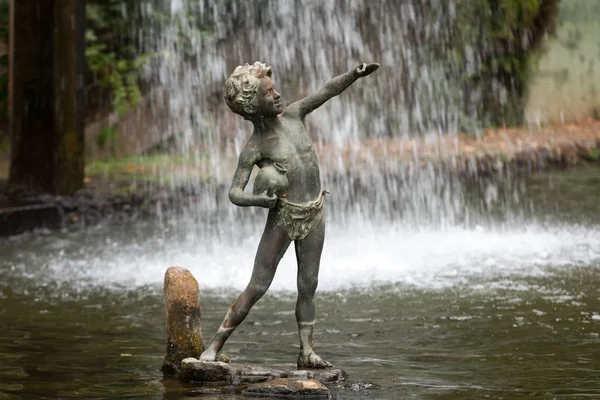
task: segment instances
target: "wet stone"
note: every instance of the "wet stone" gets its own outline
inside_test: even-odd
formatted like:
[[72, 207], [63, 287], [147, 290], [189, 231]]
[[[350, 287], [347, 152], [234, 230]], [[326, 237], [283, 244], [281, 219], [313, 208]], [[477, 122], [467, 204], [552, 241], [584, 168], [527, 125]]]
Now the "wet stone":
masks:
[[[196, 393], [241, 393], [249, 396], [274, 397], [293, 397], [329, 398], [329, 391], [324, 383], [338, 383], [344, 381], [347, 375], [342, 369], [294, 370], [291, 365], [277, 365], [273, 367], [257, 366], [243, 364], [216, 362], [202, 362], [195, 358], [186, 358], [182, 362], [179, 378], [187, 382], [198, 383], [203, 386], [197, 389]], [[203, 388], [207, 388], [205, 392]]]
[[175, 266], [167, 269], [164, 279], [164, 293], [167, 327], [167, 347], [162, 369], [166, 373], [178, 373], [183, 360], [190, 357], [199, 357], [203, 349], [202, 336], [201, 313], [199, 290], [197, 281], [187, 269]]
[[288, 378], [303, 379], [312, 379], [314, 378], [314, 374], [310, 371], [306, 370], [298, 370], [294, 371], [291, 371], [284, 376]]
[[253, 396], [262, 396], [286, 398], [308, 397], [313, 398], [321, 398], [326, 399], [330, 398], [330, 390], [320, 382], [314, 379], [281, 378], [277, 378], [267, 382], [259, 383], [251, 385], [242, 391], [242, 394]]
[[320, 382], [324, 383], [328, 383], [337, 382], [345, 380], [346, 376], [347, 376], [345, 372], [343, 370], [339, 369], [330, 369], [332, 370], [327, 370], [321, 373], [316, 377]]
[[282, 372], [274, 369], [261, 367], [257, 367], [248, 365], [243, 365], [245, 366], [240, 366], [237, 370], [237, 381], [242, 384], [265, 382], [272, 379], [282, 377]]
[[235, 368], [226, 363], [220, 362], [203, 362], [193, 358], [187, 358], [182, 361], [180, 375], [181, 380], [199, 382], [203, 384], [224, 385], [232, 384], [235, 378], [238, 374]]

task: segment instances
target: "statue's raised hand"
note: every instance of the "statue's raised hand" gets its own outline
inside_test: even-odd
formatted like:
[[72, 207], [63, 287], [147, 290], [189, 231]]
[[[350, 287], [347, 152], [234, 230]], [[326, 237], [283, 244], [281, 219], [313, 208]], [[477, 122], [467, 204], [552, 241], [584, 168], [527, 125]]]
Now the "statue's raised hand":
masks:
[[360, 77], [364, 77], [369, 75], [374, 72], [379, 68], [380, 64], [378, 63], [363, 63], [357, 67], [356, 70], [359, 76]]

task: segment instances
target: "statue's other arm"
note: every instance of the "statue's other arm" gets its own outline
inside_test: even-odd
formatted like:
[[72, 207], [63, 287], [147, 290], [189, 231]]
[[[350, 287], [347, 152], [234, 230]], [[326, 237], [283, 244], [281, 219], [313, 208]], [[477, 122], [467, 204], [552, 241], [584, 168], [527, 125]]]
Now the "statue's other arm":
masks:
[[232, 203], [238, 206], [246, 207], [247, 206], [257, 206], [266, 208], [270, 208], [274, 207], [277, 201], [277, 195], [268, 196], [266, 192], [259, 195], [255, 195], [247, 193], [244, 190], [249, 180], [253, 167], [260, 157], [258, 152], [250, 149], [244, 148], [239, 156], [238, 165], [234, 174], [229, 194], [229, 198]]
[[379, 64], [375, 63], [368, 64], [364, 63], [357, 67], [328, 81], [325, 86], [315, 93], [308, 96], [290, 105], [287, 111], [296, 113], [302, 118], [323, 104], [331, 98], [340, 94], [359, 78], [370, 74], [379, 68]]

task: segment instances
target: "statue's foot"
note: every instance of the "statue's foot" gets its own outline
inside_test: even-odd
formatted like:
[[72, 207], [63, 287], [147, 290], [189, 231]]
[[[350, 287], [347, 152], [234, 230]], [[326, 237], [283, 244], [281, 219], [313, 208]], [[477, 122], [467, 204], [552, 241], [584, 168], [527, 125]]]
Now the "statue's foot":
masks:
[[297, 364], [298, 368], [318, 369], [329, 368], [333, 366], [332, 364], [324, 360], [313, 351], [306, 354], [300, 353], [298, 359]]
[[199, 360], [203, 362], [214, 362], [216, 359], [216, 353], [210, 349], [207, 349], [200, 355]]

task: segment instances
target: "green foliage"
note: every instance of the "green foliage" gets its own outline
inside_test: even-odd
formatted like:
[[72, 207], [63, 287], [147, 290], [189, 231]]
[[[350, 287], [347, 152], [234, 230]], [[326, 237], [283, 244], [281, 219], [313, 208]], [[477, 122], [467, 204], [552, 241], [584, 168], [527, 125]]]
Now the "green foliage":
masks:
[[139, 102], [141, 98], [141, 92], [138, 83], [140, 74], [143, 68], [148, 63], [149, 55], [134, 56], [129, 59], [119, 58], [116, 52], [108, 50], [107, 44], [99, 42], [92, 29], [86, 30], [86, 44], [85, 55], [87, 62], [88, 68], [97, 75], [99, 83], [104, 87], [111, 89], [112, 93], [112, 102], [114, 109], [122, 115], [131, 107], [135, 107]]
[[[464, 77], [463, 91], [473, 92], [472, 99], [480, 99], [476, 115], [465, 115], [464, 122], [483, 120], [486, 125], [512, 125], [521, 123], [526, 95], [526, 82], [543, 48], [543, 39], [549, 33], [553, 33], [557, 18], [559, 0], [455, 0], [456, 17], [447, 52], [448, 56], [458, 68], [458, 73]], [[191, 60], [202, 63], [202, 54], [197, 54], [199, 41], [211, 40], [215, 27], [211, 12], [200, 12], [200, 7], [211, 7], [200, 1], [183, 0], [185, 19], [171, 14], [169, 2], [162, 0], [86, 0], [87, 25], [85, 54], [88, 68], [86, 79], [90, 107], [101, 109], [105, 94], [110, 93], [110, 106], [122, 115], [140, 102], [143, 90], [144, 76], [152, 59], [163, 52], [158, 48], [150, 48], [147, 42], [141, 43], [141, 38], [154, 36], [165, 26], [177, 26], [181, 40], [178, 45]], [[587, 8], [579, 6], [579, 2], [561, 2], [562, 13], [584, 13], [592, 19], [600, 10], [600, 2], [586, 1]], [[0, 59], [0, 120], [6, 115], [8, 57], [3, 55]], [[7, 41], [9, 0], [0, 0], [0, 41]], [[230, 2], [224, 0], [222, 12], [229, 12]], [[437, 6], [424, 0], [423, 4], [432, 8]], [[576, 46], [577, 38], [575, 34], [571, 43]], [[444, 13], [451, 12], [444, 8]]]
[[457, 0], [457, 23], [454, 40], [458, 43], [466, 43], [464, 53], [459, 51], [456, 55], [457, 61], [466, 59], [466, 51], [471, 50], [478, 61], [476, 70], [464, 71], [466, 91], [476, 88], [480, 91], [482, 100], [478, 112], [478, 117], [487, 125], [517, 125], [522, 122], [526, 95], [527, 81], [531, 71], [536, 65], [543, 48], [544, 38], [549, 34], [554, 34], [558, 12], [559, 0]]
[[[153, 54], [148, 52], [143, 52], [137, 42], [142, 20], [139, 1], [129, 0], [86, 0], [87, 28], [85, 34], [86, 46], [85, 55], [89, 72], [86, 77], [89, 101], [92, 107], [102, 108], [100, 104], [103, 90], [109, 90], [113, 109], [122, 114], [139, 103], [141, 99], [141, 77]], [[6, 117], [8, 89], [8, 55], [0, 55], [0, 120]], [[0, 42], [8, 43], [9, 25], [9, 0], [0, 0]], [[151, 17], [146, 25], [155, 22]]]
[[120, 0], [89, 0], [86, 5], [86, 14], [88, 22], [88, 27], [85, 33], [86, 46], [85, 53], [88, 69], [93, 73], [92, 86], [97, 85], [110, 90], [113, 108], [122, 115], [139, 103], [142, 97], [140, 86], [141, 74], [151, 59], [152, 54], [140, 52], [135, 41], [135, 33], [130, 24], [130, 17], [136, 14], [133, 3]]
[[200, 2], [194, 1], [184, 0], [183, 5], [183, 10], [176, 14], [169, 17], [177, 28], [178, 36], [180, 41], [179, 45], [185, 56], [193, 58], [198, 56], [197, 52], [199, 47], [195, 43], [203, 41], [213, 36], [215, 30], [214, 21], [208, 17], [211, 12], [201, 12]]
[[101, 130], [97, 138], [97, 142], [99, 147], [104, 149], [110, 146], [112, 147], [116, 147], [117, 135], [117, 126], [109, 126], [111, 127], [106, 127]]
[[[189, 168], [189, 160], [186, 156], [180, 155], [156, 154], [158, 155], [142, 155], [126, 157], [110, 157], [102, 160], [96, 159], [86, 164], [86, 176], [91, 177], [93, 179], [99, 178], [130, 181], [133, 179], [138, 180], [145, 180], [153, 182], [168, 183], [175, 181], [189, 181], [189, 179], [198, 179], [198, 171]], [[173, 171], [173, 175], [165, 176], [156, 173], [156, 169], [164, 169], [164, 167]], [[196, 153], [192, 156], [205, 159], [210, 156], [205, 153]], [[210, 177], [201, 175], [200, 180], [205, 181]]]
[[182, 4], [183, 10], [171, 15], [171, 2], [163, 0], [146, 0], [142, 2], [135, 0], [87, 0], [86, 5], [86, 13], [88, 21], [88, 28], [86, 32], [86, 58], [89, 71], [93, 73], [89, 87], [88, 96], [94, 97], [90, 103], [101, 109], [95, 100], [103, 95], [97, 88], [109, 90], [113, 109], [122, 115], [130, 109], [138, 104], [142, 97], [143, 76], [149, 69], [150, 62], [159, 56], [168, 58], [167, 51], [159, 47], [160, 43], [152, 41], [163, 28], [176, 28], [180, 39], [176, 45], [190, 60], [197, 61], [202, 59], [198, 52], [198, 42], [213, 37], [215, 26], [209, 12], [202, 12], [202, 3], [196, 0], [183, 0]]
[[600, 161], [600, 151], [596, 149], [591, 149], [593, 150], [590, 150], [588, 155], [591, 160], [596, 161]]

